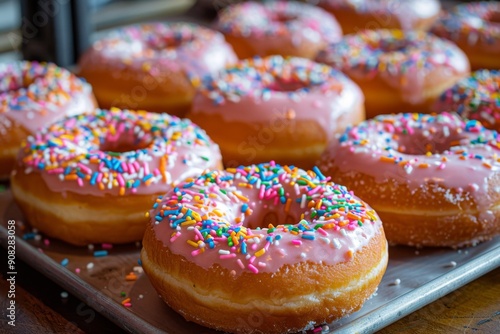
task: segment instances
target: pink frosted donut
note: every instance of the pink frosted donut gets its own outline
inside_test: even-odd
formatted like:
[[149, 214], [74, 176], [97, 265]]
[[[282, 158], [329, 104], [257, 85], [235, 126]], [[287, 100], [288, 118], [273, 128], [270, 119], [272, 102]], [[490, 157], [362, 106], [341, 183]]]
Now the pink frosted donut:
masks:
[[467, 3], [458, 5], [449, 12], [444, 14], [433, 27], [432, 32], [439, 36], [450, 40], [456, 44], [465, 52], [469, 59], [473, 70], [484, 69], [500, 69], [500, 1], [484, 1], [480, 2]]
[[319, 6], [325, 9], [336, 17], [342, 28], [344, 34], [356, 33], [366, 29], [401, 29], [406, 31], [417, 30], [427, 31], [437, 18], [440, 11], [440, 2], [437, 0], [319, 0]]
[[225, 165], [230, 167], [273, 160], [279, 163], [298, 166], [302, 168], [312, 168], [330, 140], [334, 138], [335, 134], [343, 132], [348, 125], [356, 124], [365, 119], [364, 110], [364, 97], [358, 86], [340, 72], [329, 67], [303, 58], [274, 56], [243, 60], [215, 75], [206, 77], [196, 83], [199, 89], [188, 117], [194, 122], [206, 130], [213, 140], [220, 145]]
[[93, 243], [123, 243], [141, 240], [145, 228], [144, 213], [157, 196], [164, 193], [183, 178], [200, 173], [205, 169], [221, 167], [219, 149], [201, 129], [188, 120], [168, 115], [115, 109], [107, 110], [98, 109], [94, 113], [64, 119], [45, 128], [28, 138], [22, 146], [16, 167], [11, 178], [11, 189], [14, 197], [29, 223], [47, 235], [78, 245]]
[[[310, 329], [317, 325], [329, 322], [359, 309], [366, 299], [374, 293], [387, 266], [387, 246], [382, 225], [375, 211], [345, 188], [331, 182], [316, 168], [307, 172], [298, 168], [276, 165], [272, 162], [218, 171], [209, 171], [183, 182], [164, 196], [159, 197], [149, 214], [150, 220], [143, 242], [141, 257], [144, 270], [164, 301], [188, 320], [213, 328], [234, 333], [287, 333]], [[256, 314], [260, 322], [247, 323]]]
[[382, 29], [378, 30], [366, 30], [355, 34], [347, 35], [339, 42], [330, 45], [318, 55], [317, 60], [340, 70], [350, 77], [362, 90], [366, 99], [365, 105], [367, 118], [371, 118], [377, 115], [404, 112], [411, 112], [428, 113], [432, 112], [432, 105], [441, 93], [461, 79], [469, 75], [470, 69], [468, 60], [464, 53], [451, 42], [421, 31], [409, 31]]
[[346, 185], [376, 209], [383, 221], [388, 241], [393, 243], [422, 246], [444, 246], [459, 247], [490, 239], [500, 233], [500, 142], [498, 132], [485, 129], [477, 120], [464, 120], [455, 114], [443, 113], [436, 115], [412, 114], [382, 115], [349, 129], [327, 149], [321, 164], [326, 175], [330, 175], [334, 181]]
[[13, 168], [18, 150], [23, 140], [31, 134], [55, 121], [65, 117], [91, 111], [97, 106], [90, 85], [66, 70], [50, 63], [43, 63], [22, 61], [11, 63], [0, 63], [0, 179], [7, 178]]
[[190, 107], [195, 91], [188, 78], [193, 75], [200, 76], [216, 71], [237, 60], [231, 46], [226, 43], [221, 33], [190, 23], [151, 23], [146, 24], [130, 26], [115, 30], [106, 37], [94, 43], [79, 61], [80, 74], [92, 84], [100, 107], [104, 108], [117, 107], [137, 110], [141, 109], [153, 112], [166, 112], [182, 117]]
[[230, 6], [221, 12], [217, 24], [217, 28], [224, 33], [227, 40], [232, 46], [240, 59], [258, 56], [280, 55], [285, 56], [295, 56], [313, 59], [319, 51], [329, 43], [338, 41], [342, 35], [341, 28], [332, 16], [320, 8], [307, 4], [291, 1], [270, 1], [265, 3], [251, 2], [246, 2]]
[[479, 70], [472, 73], [470, 77], [464, 78], [452, 87], [445, 91], [436, 102], [433, 109], [437, 112], [447, 111], [456, 112], [465, 118], [478, 120], [487, 128], [500, 131], [500, 70]]

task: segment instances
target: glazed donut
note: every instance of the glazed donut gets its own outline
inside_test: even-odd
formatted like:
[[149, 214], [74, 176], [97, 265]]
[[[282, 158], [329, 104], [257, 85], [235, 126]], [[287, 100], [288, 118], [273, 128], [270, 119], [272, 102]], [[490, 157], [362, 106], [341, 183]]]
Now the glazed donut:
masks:
[[125, 27], [114, 31], [108, 36], [96, 42], [81, 58], [79, 64], [79, 73], [92, 84], [99, 104], [102, 108], [118, 107], [130, 109], [142, 109], [153, 112], [167, 112], [181, 117], [189, 110], [195, 91], [189, 80], [189, 76], [194, 75], [200, 76], [220, 69], [237, 59], [230, 45], [225, 42], [223, 36], [218, 32], [189, 23], [152, 23]]
[[22, 141], [29, 135], [34, 133], [38, 129], [66, 116], [92, 111], [97, 106], [90, 86], [68, 71], [50, 63], [44, 63], [21, 61], [10, 63], [0, 63], [0, 179], [7, 179], [15, 164], [16, 156]]
[[[357, 310], [375, 292], [387, 265], [387, 243], [381, 223], [375, 211], [345, 188], [329, 181], [317, 168], [307, 172], [296, 167], [279, 166], [271, 162], [221, 171], [210, 171], [181, 183], [177, 187], [158, 199], [149, 215], [150, 223], [145, 233], [141, 255], [142, 265], [152, 284], [166, 303], [188, 320], [209, 327], [234, 333], [287, 333], [310, 329], [316, 325], [330, 322]], [[260, 318], [258, 322], [248, 320], [256, 316]]]
[[11, 188], [14, 198], [30, 224], [47, 235], [77, 245], [93, 243], [123, 243], [141, 240], [145, 229], [144, 213], [158, 195], [164, 193], [183, 178], [199, 173], [205, 169], [221, 167], [220, 152], [202, 130], [189, 121], [165, 114], [137, 113], [126, 110], [110, 109], [64, 119], [29, 137], [22, 147], [17, 164], [11, 178]]
[[436, 23], [432, 30], [434, 34], [452, 41], [460, 47], [467, 55], [470, 61], [473, 70], [484, 69], [500, 69], [500, 2], [496, 1], [481, 2], [462, 4], [457, 6], [449, 13], [444, 14]]
[[332, 176], [332, 180], [345, 185], [373, 206], [383, 220], [388, 242], [416, 246], [436, 246], [459, 247], [490, 239], [500, 233], [500, 194], [498, 190], [500, 179], [500, 144], [497, 132], [485, 129], [477, 120], [464, 120], [455, 114], [444, 113], [436, 115], [412, 114], [382, 115], [347, 130], [326, 152], [321, 164], [326, 174]]
[[401, 29], [406, 31], [417, 30], [428, 31], [438, 17], [441, 8], [439, 0], [407, 0], [403, 1], [389, 0], [319, 0], [319, 6], [323, 8], [335, 16], [343, 30], [344, 34], [357, 33], [366, 29]]
[[404, 32], [400, 30], [368, 30], [357, 34], [345, 36], [341, 42], [331, 45], [320, 53], [317, 60], [332, 66], [341, 70], [360, 86], [366, 98], [365, 106], [367, 118], [371, 118], [377, 115], [395, 113], [403, 111], [428, 113], [432, 111], [432, 104], [441, 93], [462, 78], [469, 75], [469, 64], [466, 56], [461, 50], [449, 42], [423, 32]]
[[329, 43], [335, 42], [341, 39], [342, 32], [336, 20], [323, 10], [312, 5], [295, 2], [279, 1], [272, 1], [267, 3], [247, 2], [233, 5], [226, 8], [219, 14], [217, 25], [218, 30], [222, 31], [240, 59], [249, 58], [256, 56], [267, 56], [271, 55], [294, 56], [313, 59], [319, 51]]
[[465, 118], [470, 119], [478, 120], [487, 128], [500, 131], [500, 71], [496, 70], [480, 70], [475, 72], [469, 77], [461, 80], [451, 88], [444, 92], [434, 106], [435, 111], [439, 112], [446, 111], [455, 111]]
[[329, 67], [301, 58], [283, 58], [279, 55], [269, 57], [244, 60], [213, 77], [205, 77], [194, 100], [192, 109], [188, 117], [205, 129], [212, 139], [220, 145], [225, 165], [230, 167], [274, 160], [282, 164], [295, 165], [304, 168], [311, 168], [324, 150], [328, 140], [333, 139], [335, 134], [343, 131], [348, 125], [358, 123], [364, 119], [363, 95], [358, 87], [341, 73]]

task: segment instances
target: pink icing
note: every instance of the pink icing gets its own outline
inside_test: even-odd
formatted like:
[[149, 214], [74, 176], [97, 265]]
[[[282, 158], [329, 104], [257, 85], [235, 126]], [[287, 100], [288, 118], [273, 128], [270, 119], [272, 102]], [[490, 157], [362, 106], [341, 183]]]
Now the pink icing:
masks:
[[58, 122], [29, 138], [23, 148], [19, 161], [25, 166], [25, 173], [40, 173], [50, 190], [56, 192], [70, 192], [94, 196], [136, 194], [156, 194], [164, 192], [173, 184], [209, 168], [217, 168], [221, 158], [218, 146], [212, 142], [204, 132], [188, 120], [182, 120], [166, 114], [135, 113], [130, 111], [113, 110], [98, 110], [92, 114], [68, 118]]
[[[150, 214], [152, 224], [156, 238], [175, 254], [179, 254], [203, 268], [209, 268], [216, 264], [237, 274], [245, 272], [275, 272], [284, 266], [304, 262], [334, 264], [351, 260], [356, 252], [368, 244], [372, 238], [380, 233], [381, 223], [373, 210], [343, 187], [330, 182], [318, 172], [307, 172], [297, 169], [293, 170], [271, 163], [203, 174], [192, 182], [181, 183], [158, 200]], [[271, 182], [273, 187], [266, 186], [264, 182]], [[306, 185], [299, 183], [307, 179]]]
[[447, 41], [422, 32], [408, 32], [404, 33], [398, 30], [368, 30], [357, 34], [348, 35], [340, 42], [331, 45], [318, 55], [318, 60], [342, 71], [355, 80], [366, 81], [379, 77], [390, 86], [400, 91], [402, 99], [412, 104], [422, 103], [426, 98], [425, 89], [434, 83], [451, 76], [468, 73], [470, 69], [469, 62], [465, 54], [455, 45]]
[[210, 115], [221, 115], [226, 122], [265, 123], [276, 122], [280, 119], [291, 118], [299, 120], [314, 120], [323, 130], [326, 138], [334, 135], [332, 129], [338, 128], [336, 123], [338, 119], [352, 112], [357, 106], [362, 104], [363, 99], [363, 95], [358, 86], [350, 81], [345, 81], [343, 88], [339, 91], [333, 91], [325, 92], [313, 89], [306, 94], [295, 99], [291, 98], [287, 93], [279, 92], [273, 92], [268, 100], [255, 96], [244, 96], [238, 101], [229, 101], [222, 105], [214, 105], [212, 101], [206, 96], [199, 94], [195, 97], [193, 104], [192, 114], [203, 113], [210, 117]]
[[484, 69], [472, 73], [470, 77], [464, 78], [451, 87], [443, 93], [433, 106], [433, 110], [437, 112], [446, 111], [456, 112], [463, 117], [470, 119], [475, 119], [481, 121], [486, 127], [494, 129], [500, 129], [500, 70], [488, 70]]
[[298, 120], [314, 120], [324, 131], [325, 137], [330, 138], [338, 128], [337, 121], [353, 112], [364, 100], [363, 94], [358, 86], [341, 73], [330, 68], [305, 59], [297, 58], [284, 58], [276, 56], [239, 62], [234, 68], [229, 67], [218, 75], [205, 79], [199, 93], [195, 96], [191, 113], [195, 114], [220, 115], [228, 122], [246, 122], [250, 123], [259, 122], [272, 124], [280, 119], [289, 118], [294, 118]]
[[391, 179], [409, 186], [412, 191], [434, 182], [443, 189], [454, 189], [464, 193], [455, 198], [450, 192], [447, 198], [452, 204], [468, 196], [474, 200], [483, 216], [493, 220], [493, 215], [487, 211], [491, 205], [489, 191], [494, 191], [488, 185], [488, 180], [493, 177], [497, 177], [500, 170], [500, 145], [497, 132], [487, 130], [476, 120], [465, 121], [455, 114], [442, 113], [436, 116], [416, 114], [382, 115], [348, 130], [336, 141], [328, 149], [323, 160], [323, 165], [326, 169], [333, 163], [343, 173], [360, 173], [372, 177], [381, 184]]
[[258, 55], [266, 55], [269, 49], [277, 49], [287, 44], [290, 38], [294, 45], [299, 45], [304, 41], [309, 41], [315, 43], [329, 43], [339, 41], [342, 35], [341, 28], [334, 18], [322, 9], [303, 3], [283, 1], [272, 1], [261, 4], [256, 2], [247, 2], [230, 6], [220, 13], [216, 28], [226, 33], [259, 41], [253, 44], [256, 49]]
[[415, 24], [418, 20], [430, 18], [438, 15], [441, 7], [439, 1], [435, 0], [406, 0], [402, 1], [386, 0], [366, 0], [362, 1], [356, 0], [324, 0], [320, 2], [328, 8], [338, 9], [345, 8], [353, 8], [360, 13], [371, 13], [376, 21], [383, 27], [388, 21], [388, 15], [394, 15], [398, 20], [400, 25], [403, 30], [411, 30], [415, 29]]
[[94, 107], [92, 89], [86, 82], [78, 78], [68, 71], [53, 64], [45, 64], [34, 62], [18, 62], [7, 64], [0, 64], [0, 76], [2, 81], [0, 85], [0, 128], [9, 128], [12, 122], [20, 125], [31, 133], [66, 116], [70, 116], [92, 111]]
[[443, 14], [431, 31], [437, 35], [451, 40], [457, 42], [466, 38], [466, 44], [476, 47], [479, 53], [500, 53], [500, 3], [497, 1], [480, 1], [482, 2], [468, 3], [455, 6], [450, 12]]
[[126, 68], [130, 68], [140, 73], [154, 76], [163, 75], [173, 72], [183, 71], [189, 75], [204, 75], [220, 69], [226, 65], [235, 62], [237, 58], [231, 46], [225, 42], [223, 35], [218, 32], [189, 23], [153, 23], [126, 27], [114, 31], [108, 36], [95, 42], [89, 51], [85, 53], [79, 63], [80, 67], [104, 69], [116, 72]]

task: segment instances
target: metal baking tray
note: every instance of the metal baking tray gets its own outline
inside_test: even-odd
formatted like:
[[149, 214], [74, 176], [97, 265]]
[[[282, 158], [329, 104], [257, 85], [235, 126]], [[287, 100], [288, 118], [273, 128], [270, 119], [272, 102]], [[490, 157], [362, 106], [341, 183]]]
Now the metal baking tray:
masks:
[[[140, 244], [113, 246], [105, 257], [94, 257], [94, 251], [101, 250], [101, 246], [96, 244], [93, 250], [83, 247], [77, 247], [52, 239], [48, 240], [42, 236], [36, 236], [24, 221], [8, 190], [3, 190], [0, 194], [0, 215], [2, 222], [0, 229], [0, 242], [4, 248], [7, 244], [7, 221], [16, 220], [16, 256], [24, 261], [127, 331], [133, 333], [153, 333], [164, 332], [172, 334], [183, 333], [217, 333], [216, 331], [188, 322], [162, 302], [152, 287], [146, 275], [138, 273], [136, 281], [127, 281], [125, 277], [138, 265]], [[328, 325], [322, 332], [349, 333], [371, 333], [377, 331], [401, 318], [455, 290], [482, 275], [500, 266], [500, 236], [490, 241], [461, 250], [443, 249], [418, 249], [407, 247], [389, 247], [390, 258], [388, 268], [376, 294], [359, 311]], [[121, 305], [125, 298], [130, 298], [131, 307]], [[94, 266], [90, 269], [86, 268], [90, 262]], [[251, 323], [254, 319], [242, 319]]]

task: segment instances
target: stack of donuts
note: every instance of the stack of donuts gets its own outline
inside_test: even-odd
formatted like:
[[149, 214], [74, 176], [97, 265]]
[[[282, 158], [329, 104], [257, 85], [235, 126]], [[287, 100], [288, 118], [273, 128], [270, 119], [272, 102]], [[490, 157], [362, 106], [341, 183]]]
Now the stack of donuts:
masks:
[[[9, 178], [11, 192], [28, 222], [43, 234], [77, 246], [98, 243], [126, 243], [143, 240], [141, 257], [145, 272], [162, 299], [188, 321], [232, 333], [277, 333], [303, 331], [334, 321], [357, 310], [375, 293], [388, 264], [388, 243], [421, 247], [468, 247], [500, 235], [500, 90], [500, 3], [494, 1], [462, 5], [445, 12], [437, 0], [395, 2], [375, 0], [325, 0], [317, 1], [279, 1], [234, 3], [221, 10], [210, 28], [190, 23], [147, 23], [120, 28], [94, 43], [82, 56], [74, 74], [53, 64], [24, 61], [0, 66], [0, 178]], [[259, 312], [261, 321], [253, 325], [236, 320]]]

